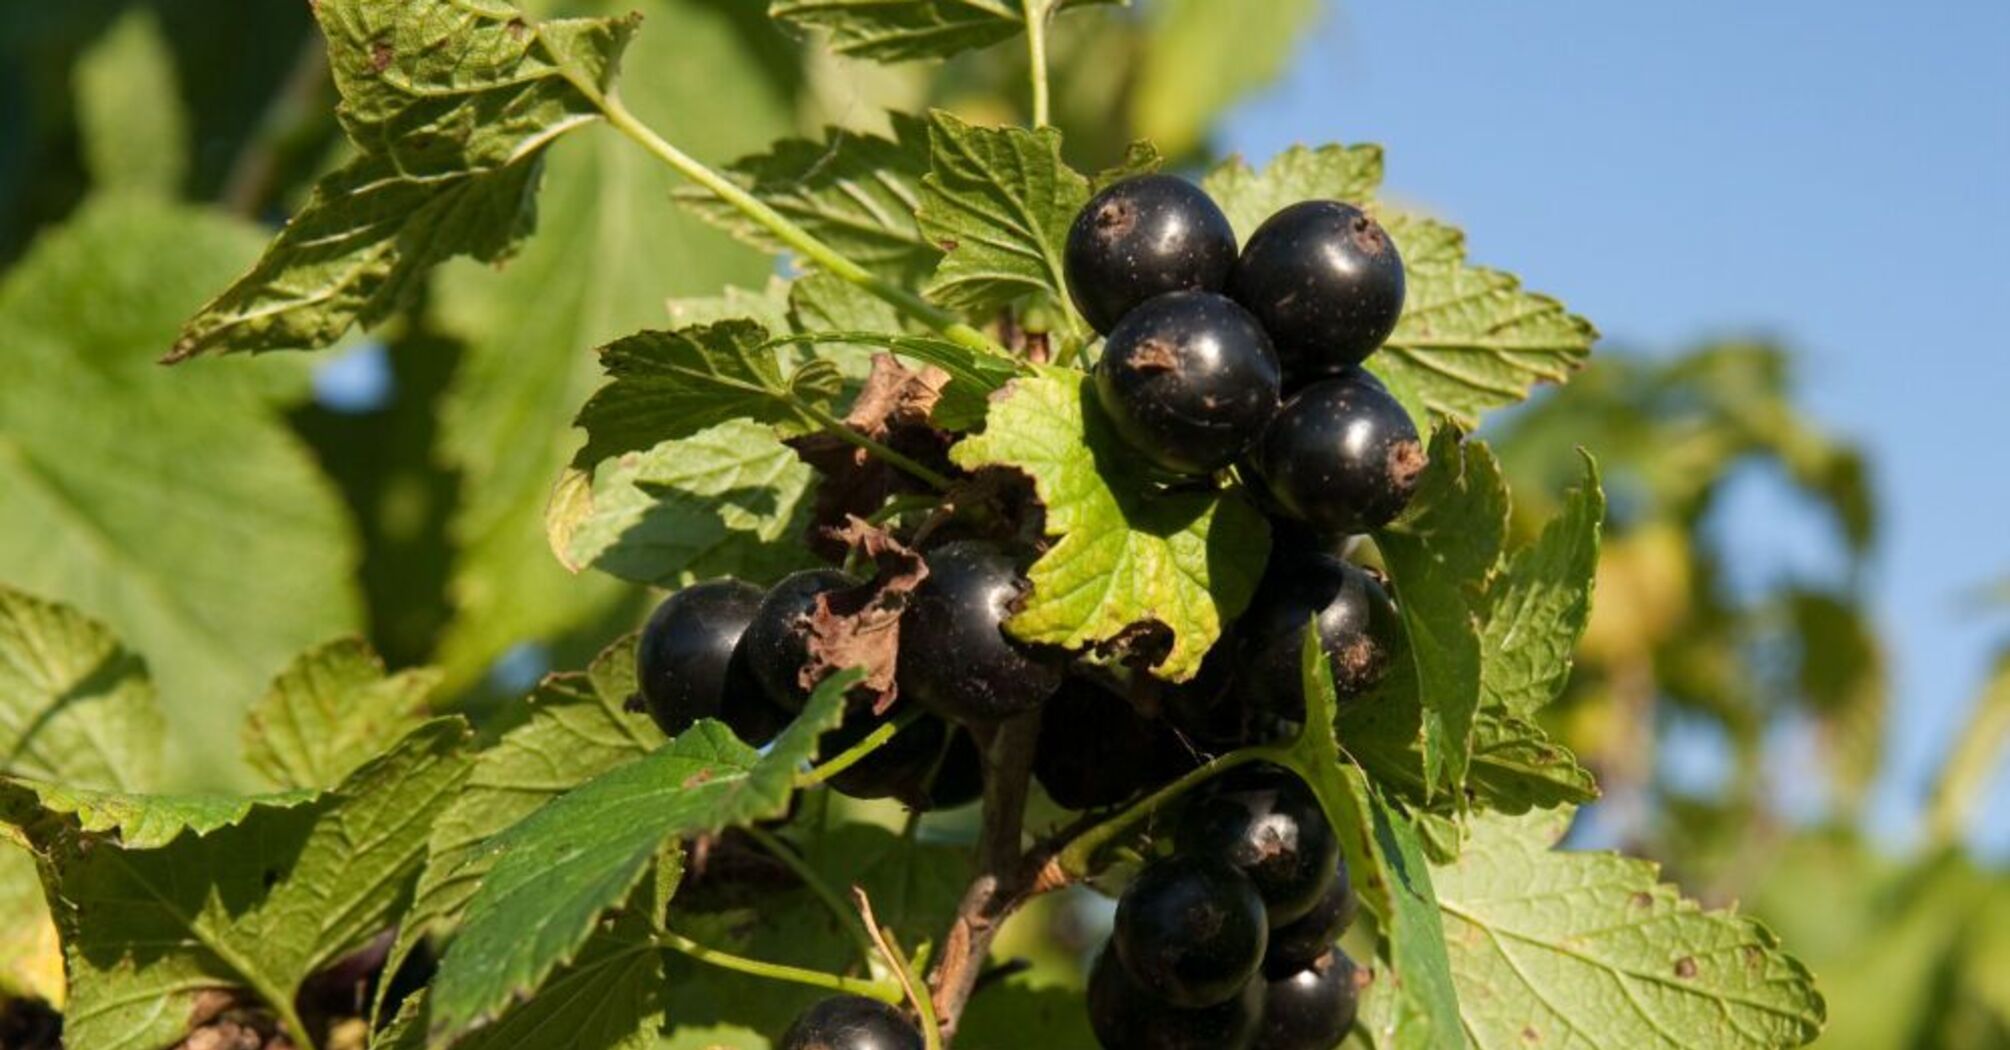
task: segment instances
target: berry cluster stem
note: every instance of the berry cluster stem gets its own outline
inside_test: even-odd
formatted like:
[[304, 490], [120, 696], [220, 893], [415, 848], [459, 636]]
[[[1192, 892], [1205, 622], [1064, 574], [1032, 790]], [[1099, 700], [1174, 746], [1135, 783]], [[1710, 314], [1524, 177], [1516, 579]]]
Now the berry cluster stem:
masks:
[[1004, 356], [1007, 352], [982, 332], [959, 320], [955, 314], [926, 301], [912, 291], [872, 273], [791, 220], [730, 179], [677, 148], [628, 110], [616, 92], [608, 91], [597, 99], [606, 121], [638, 145], [773, 234], [778, 240], [827, 272], [870, 293], [961, 346], [983, 353]]
[[1034, 128], [1050, 124], [1049, 80], [1046, 47], [1046, 31], [1052, 0], [1024, 0], [1024, 7], [1031, 88], [1031, 117]]
[[706, 964], [741, 973], [872, 998], [896, 1006], [904, 1001], [904, 993], [896, 982], [855, 978], [744, 957], [710, 947], [676, 933], [667, 931], [657, 936], [656, 942], [659, 947], [681, 953]]

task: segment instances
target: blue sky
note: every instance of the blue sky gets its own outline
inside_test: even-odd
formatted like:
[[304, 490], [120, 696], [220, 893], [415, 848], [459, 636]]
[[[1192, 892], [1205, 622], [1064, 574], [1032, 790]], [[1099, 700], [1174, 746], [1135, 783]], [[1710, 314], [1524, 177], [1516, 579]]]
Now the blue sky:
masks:
[[[1894, 653], [1894, 707], [1886, 742], [1897, 762], [1871, 809], [1874, 830], [1901, 844], [1928, 776], [1962, 721], [1998, 644], [2010, 638], [2010, 610], [1979, 614], [1962, 594], [2010, 574], [2010, 475], [1991, 425], [2010, 389], [2010, 261], [2010, 5], [1997, 0], [1925, 3], [1703, 2], [1667, 5], [1556, 0], [1522, 4], [1415, 4], [1384, 0], [1335, 6], [1281, 87], [1243, 106], [1230, 120], [1223, 144], [1259, 161], [1296, 142], [1377, 141], [1388, 147], [1388, 189], [1466, 227], [1475, 259], [1512, 270], [1596, 321], [1611, 343], [1661, 353], [1722, 333], [1775, 335], [1798, 349], [1803, 403], [1820, 422], [1864, 445], [1873, 459], [1885, 532], [1870, 586]], [[1760, 493], [1733, 501], [1726, 526], [1747, 546], [1746, 573], [1788, 573], [1815, 554], [1791, 508]], [[1984, 834], [1992, 853], [2010, 848], [2009, 820]], [[1998, 776], [1995, 812], [2010, 804], [2010, 777]]]

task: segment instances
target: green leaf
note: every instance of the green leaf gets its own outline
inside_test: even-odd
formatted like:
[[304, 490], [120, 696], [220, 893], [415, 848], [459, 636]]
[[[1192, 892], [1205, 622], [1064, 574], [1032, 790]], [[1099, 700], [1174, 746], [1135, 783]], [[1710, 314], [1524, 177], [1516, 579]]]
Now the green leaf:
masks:
[[47, 907], [33, 856], [25, 848], [0, 840], [0, 1002], [12, 998], [43, 999], [59, 1012], [65, 1004], [66, 989], [62, 948], [56, 928]]
[[808, 565], [809, 553], [795, 540], [806, 524], [815, 474], [768, 426], [736, 419], [643, 452], [626, 453], [599, 463], [580, 498], [568, 498], [565, 488], [553, 503], [553, 544], [560, 557], [574, 571], [590, 567], [636, 582], [674, 588], [694, 579], [729, 575], [761, 583]]
[[1562, 512], [1546, 526], [1537, 541], [1509, 556], [1490, 592], [1483, 638], [1482, 703], [1516, 716], [1528, 717], [1560, 696], [1571, 672], [1574, 651], [1589, 619], [1605, 504], [1595, 461], [1585, 454], [1585, 480], [1567, 496]]
[[382, 661], [363, 639], [349, 638], [318, 646], [298, 656], [250, 711], [243, 733], [245, 751], [252, 768], [281, 788], [329, 788], [422, 723], [439, 674], [429, 669], [408, 670], [387, 677]]
[[645, 758], [620, 767], [562, 795], [482, 848], [498, 857], [469, 905], [466, 922], [444, 956], [434, 986], [432, 1039], [449, 1038], [495, 1017], [512, 998], [534, 992], [555, 968], [572, 959], [604, 913], [634, 890], [662, 845], [673, 838], [781, 816], [786, 810], [799, 766], [815, 757], [819, 735], [837, 724], [845, 692], [863, 675], [848, 671], [827, 679], [813, 694], [805, 710], [763, 755], [743, 744], [721, 724], [707, 719]]
[[1250, 92], [1273, 82], [1284, 70], [1288, 59], [1307, 40], [1308, 32], [1321, 7], [1317, 0], [1263, 0], [1253, 3], [1222, 3], [1217, 0], [1161, 0], [1153, 6], [1153, 32], [1149, 46], [1143, 49], [1128, 97], [1133, 132], [1172, 156], [1183, 157], [1205, 144], [1223, 110]]
[[1597, 337], [1596, 329], [1553, 299], [1525, 291], [1512, 275], [1466, 264], [1463, 233], [1443, 223], [1394, 212], [1373, 199], [1382, 177], [1380, 148], [1327, 146], [1314, 151], [1300, 146], [1283, 152], [1259, 175], [1236, 159], [1210, 173], [1204, 184], [1245, 238], [1278, 208], [1306, 199], [1338, 199], [1369, 207], [1385, 225], [1400, 249], [1406, 269], [1406, 304], [1400, 324], [1368, 367], [1442, 417], [1470, 425], [1486, 410], [1523, 400], [1536, 382], [1562, 382], [1581, 364]]
[[1706, 911], [1658, 880], [1654, 864], [1612, 854], [1556, 851], [1550, 847], [1570, 822], [1568, 812], [1514, 819], [1490, 817], [1474, 820], [1471, 845], [1456, 863], [1434, 869], [1467, 1034], [1476, 1048], [1574, 1045], [1589, 1047], [1779, 1047], [1805, 1044], [1821, 1030], [1825, 1007], [1806, 968], [1781, 951], [1772, 933], [1755, 920], [1731, 913]]
[[496, 858], [481, 845], [538, 810], [544, 803], [596, 777], [648, 755], [666, 739], [648, 718], [624, 711], [625, 701], [636, 692], [632, 636], [610, 645], [585, 672], [556, 675], [546, 679], [526, 701], [529, 716], [476, 757], [464, 787], [433, 824], [427, 847], [427, 860], [390, 957], [393, 970], [421, 939], [449, 935]]
[[[46, 234], [0, 284], [0, 462], [0, 579], [48, 598], [74, 604], [147, 654], [164, 698], [170, 747], [234, 740], [245, 708], [277, 667], [303, 648], [359, 626], [353, 529], [334, 489], [286, 423], [274, 396], [288, 393], [298, 373], [239, 360], [165, 374], [150, 361], [180, 315], [256, 248], [247, 227], [145, 196], [90, 201], [65, 225]], [[235, 784], [244, 777], [235, 746], [169, 755], [177, 786]]]
[[[766, 152], [738, 159], [726, 168], [745, 188], [792, 222], [864, 268], [901, 283], [910, 283], [927, 273], [941, 253], [921, 232], [914, 215], [920, 200], [919, 182], [929, 169], [928, 126], [916, 116], [893, 113], [891, 138], [834, 127], [826, 130], [823, 142], [792, 138], [774, 143]], [[705, 219], [750, 244], [775, 254], [791, 250], [767, 229], [700, 187], [679, 187], [675, 198]]]
[[1581, 767], [1568, 749], [1554, 742], [1538, 725], [1484, 708], [1475, 720], [1473, 753], [1468, 786], [1474, 806], [1510, 814], [1522, 814], [1530, 809], [1588, 802], [1599, 796], [1592, 774]]
[[770, 17], [804, 27], [817, 27], [831, 32], [829, 47], [838, 53], [884, 62], [946, 57], [966, 50], [985, 47], [1007, 40], [1023, 31], [1030, 8], [1033, 17], [1045, 17], [1054, 10], [1094, 3], [1125, 3], [1129, 0], [770, 0]]
[[458, 254], [492, 262], [506, 256], [534, 225], [536, 191], [544, 148], [563, 133], [597, 119], [600, 98], [612, 85], [618, 59], [636, 19], [530, 22], [514, 7], [499, 3], [478, 7], [439, 0], [321, 0], [313, 7], [328, 42], [330, 67], [343, 101], [337, 115], [360, 155], [325, 177], [254, 268], [188, 321], [168, 357], [177, 361], [211, 349], [232, 352], [327, 346], [356, 324], [374, 325], [409, 299], [428, 269]]
[[80, 58], [73, 71], [78, 126], [86, 164], [95, 187], [101, 190], [133, 190], [154, 193], [166, 198], [177, 196], [187, 174], [189, 137], [187, 115], [181, 103], [173, 57], [156, 16], [145, 7], [128, 8]]
[[1166, 634], [1166, 655], [1150, 668], [1154, 675], [1177, 682], [1191, 678], [1229, 620], [1246, 608], [1268, 554], [1267, 526], [1239, 491], [1163, 491], [1142, 474], [1101, 413], [1085, 404], [1087, 376], [1075, 370], [1040, 367], [1033, 377], [1015, 380], [993, 401], [984, 432], [966, 438], [950, 450], [953, 461], [969, 470], [1000, 466], [1027, 474], [1046, 509], [1045, 533], [1057, 541], [1029, 569], [1033, 590], [1007, 628], [1022, 640], [1077, 649], [1128, 638], [1141, 628]]
[[1481, 701], [1481, 641], [1478, 615], [1505, 536], [1509, 497], [1496, 460], [1483, 442], [1465, 440], [1455, 428], [1445, 427], [1432, 437], [1430, 461], [1406, 514], [1373, 536], [1395, 581], [1423, 712], [1423, 755], [1427, 787], [1441, 785], [1455, 790], [1464, 782], [1471, 756], [1473, 724]]
[[837, 394], [839, 382], [835, 369], [806, 365], [785, 378], [765, 330], [749, 321], [727, 321], [695, 329], [640, 332], [601, 348], [601, 363], [610, 380], [581, 409], [576, 424], [588, 431], [588, 440], [575, 461], [583, 467], [624, 452], [640, 451], [741, 418], [774, 425], [800, 422], [802, 405], [821, 406]]
[[728, 285], [716, 295], [672, 298], [668, 303], [668, 314], [673, 325], [680, 329], [708, 325], [729, 320], [750, 320], [771, 331], [792, 329], [791, 308], [795, 290], [802, 282], [771, 275], [768, 281], [759, 291]]
[[[210, 824], [173, 837], [108, 839], [85, 825], [69, 824], [56, 809], [30, 829], [44, 861], [68, 958], [72, 994], [63, 1034], [70, 1045], [148, 1050], [180, 1041], [199, 999], [221, 993], [250, 993], [290, 1020], [294, 996], [307, 976], [368, 941], [392, 923], [418, 869], [430, 820], [449, 801], [467, 772], [464, 723], [443, 719], [421, 728], [386, 755], [361, 768], [331, 793], [287, 807], [256, 805], [229, 826]], [[132, 809], [151, 804], [133, 797]]]
[[[1357, 765], [1341, 754], [1334, 730], [1339, 701], [1330, 665], [1309, 622], [1301, 650], [1301, 668], [1307, 701], [1307, 719], [1289, 749], [1289, 762], [1313, 791], [1341, 841], [1343, 855], [1358, 894], [1378, 920], [1383, 956], [1392, 972], [1377, 981], [1378, 996], [1389, 1000], [1378, 1013], [1402, 1033], [1402, 1047], [1463, 1047], [1458, 1020], [1459, 998], [1452, 981], [1436, 896], [1416, 831], [1395, 813]], [[1376, 1032], [1378, 1045], [1387, 1043], [1389, 1032]]]
[[46, 602], [0, 584], [0, 773], [102, 789], [136, 791], [159, 783], [163, 722], [143, 660], [123, 647], [106, 627], [68, 606]]
[[260, 812], [291, 809], [314, 801], [318, 795], [312, 790], [296, 790], [249, 796], [217, 794], [150, 794], [88, 788], [22, 777], [0, 779], [0, 820], [17, 828], [23, 837], [31, 837], [39, 819], [52, 814], [72, 820], [81, 832], [101, 837], [127, 849], [153, 849], [168, 845], [186, 831], [201, 835], [240, 824]]
[[944, 111], [933, 111], [930, 118], [930, 174], [925, 177], [918, 218], [924, 235], [947, 252], [925, 290], [937, 303], [972, 314], [991, 311], [1032, 293], [1066, 306], [1068, 300], [1062, 259], [1068, 228], [1089, 195], [1088, 180], [1060, 159], [1061, 134], [1053, 128], [976, 128]]

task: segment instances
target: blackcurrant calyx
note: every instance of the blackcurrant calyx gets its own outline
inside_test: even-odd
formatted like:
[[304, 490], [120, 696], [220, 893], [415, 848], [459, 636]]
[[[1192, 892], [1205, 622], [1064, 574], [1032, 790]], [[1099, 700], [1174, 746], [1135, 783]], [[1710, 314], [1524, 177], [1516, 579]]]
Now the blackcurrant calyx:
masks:
[[1108, 333], [1126, 313], [1155, 296], [1179, 290], [1223, 290], [1237, 259], [1237, 240], [1227, 218], [1201, 189], [1175, 176], [1154, 174], [1127, 179], [1109, 186], [1089, 201], [1072, 223], [1063, 260], [1070, 293], [1079, 311], [1099, 333]]
[[1356, 967], [1345, 953], [1336, 948], [1314, 964], [1291, 975], [1268, 981], [1264, 990], [1261, 1028], [1252, 1050], [1331, 1050], [1343, 1040], [1355, 1021], [1359, 999]]
[[1265, 904], [1268, 925], [1274, 928], [1292, 922], [1313, 910], [1338, 868], [1339, 842], [1312, 792], [1297, 775], [1272, 765], [1240, 767], [1214, 779], [1201, 794], [1186, 805], [1175, 839], [1183, 852], [1220, 860], [1244, 872]]
[[772, 701], [789, 711], [800, 711], [807, 701], [811, 689], [803, 685], [799, 676], [809, 657], [807, 623], [819, 595], [857, 585], [857, 579], [835, 569], [809, 569], [789, 575], [770, 588], [748, 626], [741, 644], [747, 665]]
[[1404, 650], [1404, 636], [1397, 609], [1380, 582], [1367, 571], [1340, 558], [1322, 554], [1295, 553], [1275, 556], [1253, 600], [1236, 627], [1243, 683], [1259, 706], [1293, 720], [1303, 719], [1305, 699], [1301, 664], [1302, 635], [1308, 622], [1314, 623], [1341, 701], [1362, 695], [1379, 682]]
[[842, 995], [820, 1001], [799, 1015], [784, 1035], [778, 1050], [921, 1050], [925, 1043], [920, 1031], [891, 1006], [877, 1000], [853, 995]]
[[1247, 1050], [1257, 1031], [1264, 985], [1261, 980], [1250, 980], [1227, 999], [1210, 1006], [1187, 1010], [1171, 1006], [1136, 982], [1112, 950], [1107, 949], [1097, 958], [1088, 985], [1088, 1011], [1092, 1029], [1102, 1050]]
[[1156, 998], [1186, 1009], [1210, 1006], [1232, 998], [1258, 970], [1267, 940], [1267, 923], [1262, 897], [1240, 870], [1214, 857], [1182, 854], [1149, 864], [1132, 882], [1119, 901], [1111, 943], [1130, 976]]
[[1230, 283], [1231, 295], [1257, 316], [1271, 336], [1290, 383], [1300, 383], [1359, 364], [1388, 338], [1401, 315], [1405, 294], [1404, 266], [1394, 242], [1374, 219], [1352, 205], [1316, 199], [1286, 207], [1262, 223], [1244, 247]]
[[774, 738], [788, 719], [786, 714], [768, 701], [747, 667], [738, 646], [761, 601], [761, 590], [753, 585], [731, 578], [696, 583], [668, 596], [651, 615], [638, 640], [636, 672], [645, 710], [665, 734], [676, 737], [702, 718], [722, 719], [741, 739], [757, 747]]
[[1061, 670], [1025, 652], [1006, 637], [1003, 628], [1028, 586], [1011, 559], [994, 547], [976, 541], [962, 541], [938, 547], [925, 555], [929, 575], [917, 588], [901, 621], [901, 643], [896, 677], [900, 695], [945, 718], [960, 722], [990, 723], [1032, 710], [1054, 692], [1062, 678]]
[[1357, 369], [1311, 384], [1286, 401], [1255, 447], [1254, 464], [1271, 498], [1283, 512], [1331, 533], [1359, 533], [1388, 524], [1407, 506], [1427, 460], [1414, 423], [1399, 403], [1371, 376]]
[[1320, 899], [1306, 914], [1286, 925], [1271, 930], [1263, 968], [1266, 975], [1274, 979], [1291, 975], [1310, 966], [1328, 952], [1351, 925], [1358, 911], [1358, 898], [1353, 889], [1343, 857]]
[[1210, 292], [1177, 292], [1153, 299], [1129, 313], [1110, 334], [1095, 371], [1097, 400], [1115, 431], [1139, 455], [1164, 470], [1183, 475], [1209, 474], [1232, 463], [1257, 440], [1278, 410], [1281, 374], [1268, 338], [1254, 317], [1230, 300]]
[[1074, 811], [1114, 805], [1141, 791], [1152, 779], [1155, 753], [1163, 727], [1145, 719], [1127, 699], [1085, 678], [1068, 678], [1044, 708], [1034, 761], [1034, 776], [1057, 804]]

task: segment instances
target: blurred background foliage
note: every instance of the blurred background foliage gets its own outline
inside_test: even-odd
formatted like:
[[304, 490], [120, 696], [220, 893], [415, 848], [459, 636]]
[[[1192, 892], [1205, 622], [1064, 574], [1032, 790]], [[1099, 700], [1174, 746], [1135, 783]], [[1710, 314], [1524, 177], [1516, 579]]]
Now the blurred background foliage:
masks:
[[[665, 319], [669, 300], [763, 285], [773, 264], [671, 207], [672, 176], [610, 134], [568, 137], [551, 154], [536, 236], [507, 267], [447, 266], [415, 309], [377, 332], [316, 358], [204, 361], [169, 372], [152, 366], [182, 318], [236, 273], [343, 147], [321, 50], [304, 3], [84, 0], [0, 6], [0, 581], [78, 605], [152, 658], [178, 759], [167, 787], [242, 787], [231, 726], [290, 654], [345, 631], [365, 634], [393, 666], [440, 665], [454, 704], [480, 714], [551, 668], [575, 667], [640, 616], [647, 593], [601, 574], [569, 575], [548, 552], [542, 522], [550, 487], [578, 440], [569, 420], [597, 381], [589, 347]], [[1603, 346], [1590, 370], [1490, 427], [1517, 492], [1515, 529], [1530, 534], [1552, 514], [1585, 446], [1601, 458], [1611, 506], [1594, 612], [1570, 690], [1547, 727], [1595, 768], [1605, 793], [1574, 834], [1654, 856], [1713, 904], [1736, 901], [1767, 918], [1822, 978], [1832, 1017], [1825, 1047], [2002, 1047], [2010, 1033], [2010, 881], [1960, 848], [2010, 729], [2010, 650], [1944, 770], [1917, 849], [1893, 857], [1859, 834], [1858, 803], [1883, 761], [1882, 726], [1902, 713], [1862, 583], [1878, 547], [1875, 486], [1862, 455], [1798, 413], [1788, 347], [1723, 343], [1665, 355]], [[836, 58], [776, 30], [753, 0], [536, 0], [540, 16], [641, 9], [647, 20], [623, 68], [630, 106], [701, 158], [720, 162], [828, 124], [885, 131], [885, 109], [943, 105], [979, 121], [1023, 120], [1023, 55], [998, 47], [939, 66], [882, 67]], [[1151, 139], [1181, 167], [1203, 164], [1225, 113], [1284, 71], [1318, 0], [1142, 0], [1071, 14], [1054, 38], [1056, 118], [1077, 168], [1112, 166], [1133, 139]], [[1749, 571], [1712, 520], [1727, 491], [1757, 484], [1825, 523], [1837, 556], [1813, 579]], [[1011, 948], [1035, 960], [1036, 979], [1077, 981], [1076, 957], [1094, 938], [1077, 910], [1047, 906]], [[49, 932], [32, 918], [11, 922], [0, 893], [0, 998], [51, 989]], [[2003, 616], [2002, 587], [1977, 599], [1977, 616]], [[1782, 759], [1782, 731], [1816, 746]], [[4, 855], [0, 883], [22, 878], [21, 857]]]

